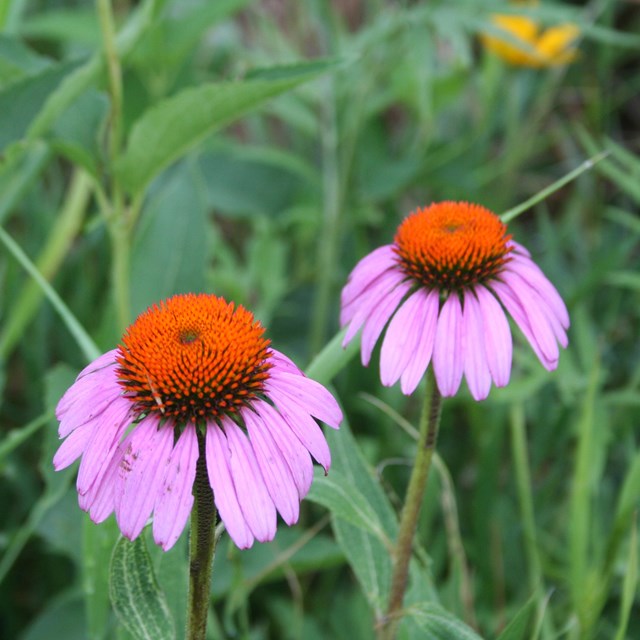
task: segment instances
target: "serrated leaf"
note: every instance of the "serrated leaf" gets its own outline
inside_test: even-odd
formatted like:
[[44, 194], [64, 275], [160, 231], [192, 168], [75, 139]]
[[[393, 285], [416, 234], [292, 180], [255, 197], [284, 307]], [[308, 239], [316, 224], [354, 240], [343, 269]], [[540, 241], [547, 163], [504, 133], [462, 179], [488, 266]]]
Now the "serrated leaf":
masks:
[[277, 80], [251, 80], [208, 84], [186, 89], [147, 110], [134, 125], [128, 140], [126, 151], [116, 166], [116, 173], [125, 189], [133, 193], [139, 192], [160, 172], [212, 132], [238, 119], [250, 111], [262, 105], [269, 99], [285, 92], [317, 76], [328, 68], [331, 63], [320, 64], [316, 62], [287, 67], [287, 75]]
[[139, 536], [133, 543], [123, 538], [118, 541], [112, 557], [110, 571], [110, 595], [114, 609], [121, 623], [138, 640], [172, 640], [176, 638], [175, 626], [163, 593], [159, 589], [143, 536]]

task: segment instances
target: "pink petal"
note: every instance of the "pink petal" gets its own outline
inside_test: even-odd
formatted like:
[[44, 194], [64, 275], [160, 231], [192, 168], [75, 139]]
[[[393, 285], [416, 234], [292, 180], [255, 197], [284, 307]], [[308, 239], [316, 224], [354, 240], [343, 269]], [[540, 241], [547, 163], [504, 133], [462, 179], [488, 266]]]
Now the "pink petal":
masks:
[[355, 298], [362, 294], [376, 278], [377, 278], [385, 271], [396, 266], [396, 254], [394, 249], [394, 245], [385, 245], [376, 249], [359, 261], [354, 268], [348, 278], [347, 283], [342, 291], [341, 298], [342, 305], [345, 306]]
[[333, 427], [337, 428], [342, 420], [342, 411], [334, 398], [326, 388], [316, 381], [306, 377], [292, 374], [278, 370], [274, 367], [266, 384], [267, 395], [270, 395], [270, 390], [276, 389], [305, 411]]
[[518, 256], [513, 258], [507, 265], [505, 271], [511, 271], [517, 274], [533, 288], [537, 291], [540, 296], [555, 315], [564, 329], [566, 329], [571, 325], [567, 308], [559, 293], [537, 265], [531, 260], [525, 257]]
[[82, 509], [89, 512], [93, 522], [99, 523], [105, 520], [115, 509], [115, 496], [114, 492], [118, 479], [120, 464], [122, 461], [123, 452], [120, 447], [110, 461], [103, 475], [96, 480], [87, 493], [78, 495], [79, 504]]
[[132, 408], [132, 404], [127, 398], [119, 397], [107, 407], [103, 413], [93, 421], [94, 428], [92, 438], [88, 443], [81, 462], [77, 481], [77, 488], [79, 493], [85, 493], [93, 483], [104, 471], [115, 451], [121, 438], [132, 419], [130, 412]]
[[464, 351], [462, 327], [462, 310], [458, 296], [452, 292], [445, 302], [441, 310], [437, 323], [433, 357], [434, 371], [439, 390], [445, 397], [455, 395], [460, 385], [463, 373], [464, 361], [463, 355]]
[[[265, 423], [260, 413], [254, 413], [248, 409], [241, 413], [249, 433], [249, 440], [269, 494], [277, 510], [288, 525], [294, 524], [299, 518], [299, 500], [297, 488], [287, 463], [281, 451], [270, 434], [270, 428]], [[261, 411], [257, 402], [254, 410]]]
[[510, 240], [506, 245], [514, 249], [510, 256], [521, 254], [527, 257], [530, 257], [530, 252], [522, 245], [514, 240]]
[[343, 346], [349, 343], [379, 304], [394, 288], [406, 280], [406, 276], [399, 270], [393, 269], [385, 272], [375, 281], [368, 288], [362, 295], [349, 304], [342, 307], [341, 314], [341, 326], [349, 325], [343, 341]]
[[291, 374], [304, 375], [302, 371], [292, 360], [282, 353], [273, 348], [268, 349], [270, 360], [274, 366], [279, 370], [283, 370]]
[[227, 531], [234, 542], [241, 549], [246, 549], [252, 546], [254, 537], [244, 517], [238, 499], [230, 470], [230, 452], [227, 440], [222, 430], [214, 423], [208, 423], [206, 431], [206, 460], [209, 479], [214, 495], [214, 501], [221, 519], [224, 523]]
[[546, 369], [551, 371], [557, 367], [558, 360], [549, 360], [541, 349], [533, 332], [526, 314], [520, 302], [514, 295], [511, 289], [498, 280], [491, 283], [491, 287], [501, 302], [513, 318], [534, 351], [535, 354]]
[[229, 466], [236, 490], [236, 494], [245, 519], [255, 538], [262, 542], [272, 540], [276, 531], [276, 510], [273, 502], [270, 497], [251, 446], [247, 437], [234, 422], [225, 418], [222, 422], [230, 451]]
[[123, 536], [133, 540], [140, 534], [150, 516], [159, 491], [173, 445], [174, 429], [167, 423], [161, 427], [157, 418], [148, 416], [140, 422], [123, 443], [124, 454], [119, 470], [118, 481], [121, 493], [115, 495], [116, 517]]
[[364, 366], [369, 364], [372, 352], [378, 339], [390, 318], [394, 313], [402, 300], [413, 286], [412, 282], [402, 282], [378, 302], [378, 304], [371, 313], [366, 321], [362, 334], [361, 343], [361, 359]]
[[427, 294], [424, 302], [425, 312], [423, 324], [420, 331], [419, 341], [414, 351], [410, 354], [410, 358], [404, 371], [401, 376], [401, 390], [406, 395], [411, 395], [420, 382], [430, 362], [435, 341], [437, 321], [439, 310], [439, 293], [434, 290]]
[[80, 457], [84, 451], [94, 432], [94, 424], [87, 424], [75, 430], [67, 436], [58, 449], [53, 459], [54, 470], [58, 471], [67, 467]]
[[424, 289], [420, 288], [408, 298], [399, 308], [391, 320], [387, 329], [381, 349], [380, 361], [381, 381], [384, 386], [391, 386], [397, 382], [417, 349], [423, 330], [428, 310], [428, 294]]
[[290, 428], [281, 414], [270, 405], [265, 402], [260, 401], [253, 404], [253, 408], [259, 413], [268, 429], [270, 435], [281, 452], [290, 469], [300, 500], [307, 494], [313, 479], [313, 465], [310, 454]]
[[512, 337], [508, 321], [502, 308], [494, 296], [484, 286], [478, 285], [475, 290], [483, 320], [485, 353], [491, 374], [496, 386], [503, 387], [507, 385], [510, 377], [512, 358]]
[[[83, 379], [83, 381], [74, 383], [67, 391], [58, 405], [56, 416], [60, 422], [58, 433], [60, 437], [65, 437], [74, 429], [96, 418], [114, 401], [122, 397], [122, 391], [113, 375], [111, 369], [106, 369], [88, 378]], [[65, 408], [60, 410], [63, 400], [65, 401]]]
[[471, 395], [477, 401], [483, 400], [488, 396], [491, 385], [491, 375], [485, 351], [484, 335], [486, 331], [479, 303], [472, 291], [466, 291], [464, 297], [464, 305], [462, 319], [462, 330], [464, 337], [464, 372]]
[[512, 272], [504, 272], [502, 276], [502, 280], [519, 302], [527, 317], [531, 329], [541, 350], [549, 361], [557, 361], [559, 357], [559, 351], [557, 342], [550, 319], [551, 312], [534, 289], [528, 286], [526, 282], [518, 275]]
[[166, 551], [172, 547], [180, 536], [190, 515], [194, 499], [193, 493], [193, 487], [196, 471], [196, 463], [199, 456], [197, 435], [195, 428], [192, 424], [188, 424], [176, 442], [169, 458], [161, 488], [155, 504], [153, 528], [154, 540]]
[[331, 456], [329, 448], [321, 429], [312, 417], [297, 404], [291, 401], [289, 397], [276, 390], [272, 390], [269, 395], [279, 412], [284, 418], [286, 423], [293, 433], [315, 459], [328, 471], [331, 461]]

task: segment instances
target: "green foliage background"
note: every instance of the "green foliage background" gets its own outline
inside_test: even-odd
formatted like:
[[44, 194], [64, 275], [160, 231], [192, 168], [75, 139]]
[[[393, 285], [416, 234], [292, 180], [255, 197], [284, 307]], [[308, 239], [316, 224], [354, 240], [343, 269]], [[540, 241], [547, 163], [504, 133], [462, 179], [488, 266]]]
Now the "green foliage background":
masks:
[[[4, 0], [0, 5], [0, 382], [0, 638], [140, 638], [126, 607], [144, 609], [154, 637], [182, 637], [186, 583], [186, 532], [172, 552], [119, 543], [114, 522], [95, 527], [78, 507], [71, 470], [55, 474], [50, 461], [58, 443], [53, 408], [64, 390], [93, 353], [113, 348], [127, 323], [149, 305], [176, 292], [211, 291], [248, 306], [266, 326], [274, 344], [337, 393], [347, 416], [342, 431], [327, 434], [335, 460], [328, 478], [318, 476], [297, 527], [281, 527], [274, 542], [240, 553], [224, 537], [215, 561], [209, 637], [371, 639], [374, 620], [384, 611], [390, 571], [389, 553], [415, 447], [411, 432], [419, 414], [420, 392], [409, 398], [379, 384], [376, 354], [367, 370], [335, 341], [341, 286], [359, 258], [392, 238], [399, 221], [415, 207], [443, 199], [470, 200], [501, 213], [519, 204], [605, 150], [606, 158], [524, 212], [509, 227], [565, 297], [571, 314], [570, 344], [556, 372], [547, 373], [521, 338], [516, 338], [512, 383], [476, 404], [465, 390], [445, 403], [437, 463], [432, 472], [411, 571], [403, 638], [631, 639], [640, 637], [637, 585], [640, 391], [640, 14], [633, 3], [598, 0], [582, 3], [550, 2], [526, 10], [502, 1], [268, 0], [126, 0], [89, 2], [69, 0]], [[569, 66], [535, 70], [510, 66], [481, 48], [477, 35], [491, 27], [491, 13], [525, 11], [547, 25], [571, 21], [580, 25], [579, 58]], [[132, 594], [119, 588], [133, 566], [146, 589]], [[17, 250], [36, 265], [39, 284], [16, 257]]]

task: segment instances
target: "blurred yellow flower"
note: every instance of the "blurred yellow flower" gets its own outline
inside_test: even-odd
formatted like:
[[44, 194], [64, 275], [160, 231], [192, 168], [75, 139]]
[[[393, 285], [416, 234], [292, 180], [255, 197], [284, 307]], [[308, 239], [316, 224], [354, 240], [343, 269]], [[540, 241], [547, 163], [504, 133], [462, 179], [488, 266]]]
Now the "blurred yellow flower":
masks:
[[481, 34], [481, 39], [485, 47], [509, 63], [518, 66], [525, 66], [538, 68], [563, 65], [571, 62], [576, 58], [577, 54], [575, 43], [580, 31], [577, 25], [570, 23], [544, 28], [532, 18], [524, 16], [496, 14], [492, 18], [492, 23], [508, 35], [501, 37], [497, 35], [485, 33]]

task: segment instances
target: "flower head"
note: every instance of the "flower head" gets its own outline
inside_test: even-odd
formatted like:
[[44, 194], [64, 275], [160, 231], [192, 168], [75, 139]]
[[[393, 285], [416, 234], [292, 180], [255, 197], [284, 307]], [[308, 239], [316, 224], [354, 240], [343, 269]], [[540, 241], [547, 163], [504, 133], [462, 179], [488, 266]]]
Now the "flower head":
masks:
[[192, 491], [198, 458], [204, 451], [207, 471], [217, 509], [232, 539], [241, 548], [249, 548], [255, 539], [262, 541], [274, 539], [277, 511], [289, 526], [298, 520], [300, 500], [308, 493], [313, 474], [311, 455], [328, 471], [331, 453], [315, 417], [337, 428], [343, 416], [333, 396], [320, 384], [306, 377], [291, 360], [271, 347], [262, 327], [249, 311], [213, 295], [177, 295], [143, 313], [127, 330], [118, 348], [105, 353], [85, 368], [60, 400], [55, 413], [60, 421], [59, 436], [64, 439], [53, 460], [58, 471], [82, 456], [77, 482], [80, 506], [98, 523], [114, 512], [122, 534], [131, 539], [138, 536], [153, 512], [153, 539], [167, 551], [180, 536], [193, 505]]
[[387, 326], [380, 357], [381, 382], [388, 387], [400, 380], [403, 393], [412, 394], [432, 360], [438, 387], [443, 396], [455, 396], [464, 375], [472, 395], [477, 401], [487, 397], [492, 381], [499, 387], [507, 385], [510, 377], [512, 356], [512, 337], [505, 310], [510, 314], [547, 370], [555, 370], [559, 357], [558, 344], [566, 348], [569, 319], [566, 307], [557, 291], [534, 262], [525, 248], [511, 239], [506, 227], [497, 216], [482, 206], [460, 202], [441, 202], [415, 211], [400, 224], [393, 243], [378, 248], [361, 260], [352, 271], [342, 293], [341, 325], [348, 325], [343, 345], [347, 345], [362, 327], [361, 352], [363, 365], [368, 365], [375, 344]]
[[494, 34], [485, 33], [480, 36], [484, 46], [512, 65], [538, 68], [564, 65], [572, 62], [577, 56], [576, 48], [574, 44], [580, 33], [578, 26], [570, 23], [555, 26], [544, 29], [534, 20], [526, 16], [498, 14], [492, 17], [493, 24], [506, 34], [504, 38]]

